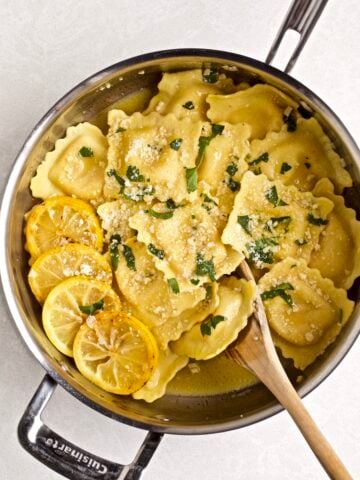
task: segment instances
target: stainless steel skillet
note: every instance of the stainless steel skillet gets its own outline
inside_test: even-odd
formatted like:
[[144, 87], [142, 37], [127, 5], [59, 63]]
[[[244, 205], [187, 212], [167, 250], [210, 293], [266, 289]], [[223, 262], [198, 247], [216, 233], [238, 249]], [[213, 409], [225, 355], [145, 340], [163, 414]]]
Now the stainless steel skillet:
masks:
[[[360, 156], [354, 141], [334, 113], [308, 89], [287, 75], [261, 62], [227, 52], [191, 49], [159, 52], [138, 57], [116, 64], [82, 82], [57, 103], [36, 126], [19, 153], [8, 182], [3, 201], [1, 219], [0, 267], [3, 285], [11, 313], [24, 340], [48, 373], [31, 402], [20, 423], [19, 438], [24, 447], [40, 460], [69, 478], [78, 479], [98, 478], [109, 479], [122, 478], [136, 478], [151, 456], [164, 432], [190, 434], [213, 433], [245, 426], [277, 413], [281, 408], [261, 385], [247, 391], [212, 397], [182, 397], [168, 396], [150, 405], [127, 398], [121, 398], [107, 394], [85, 380], [77, 371], [72, 362], [54, 349], [47, 339], [41, 327], [40, 308], [33, 299], [27, 285], [27, 258], [23, 251], [23, 216], [33, 203], [28, 187], [30, 179], [47, 151], [51, 150], [56, 139], [61, 137], [68, 126], [84, 120], [91, 120], [115, 101], [141, 88], [154, 89], [163, 71], [172, 71], [211, 66], [221, 68], [229, 75], [254, 82], [262, 81], [274, 85], [304, 104], [313, 111], [347, 163], [355, 182], [360, 180]], [[86, 404], [112, 418], [150, 431], [133, 465], [124, 467], [92, 455], [63, 439], [42, 424], [40, 414], [58, 383]], [[305, 372], [305, 379], [298, 391], [303, 396], [317, 386], [338, 364], [351, 346], [360, 330], [359, 306], [358, 304], [351, 320], [336, 343], [313, 365]], [[295, 1], [278, 39], [280, 39], [289, 27], [302, 31], [301, 49], [325, 2]], [[296, 54], [287, 69], [287, 73], [296, 59]]]

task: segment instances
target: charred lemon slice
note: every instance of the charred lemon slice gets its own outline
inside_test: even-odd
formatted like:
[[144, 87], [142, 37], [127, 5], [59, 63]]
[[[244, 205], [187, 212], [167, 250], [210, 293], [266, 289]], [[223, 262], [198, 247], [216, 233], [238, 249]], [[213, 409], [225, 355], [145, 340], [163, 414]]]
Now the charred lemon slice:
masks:
[[47, 199], [41, 204], [34, 207], [30, 212], [27, 221], [25, 230], [26, 238], [26, 248], [29, 252], [32, 258], [36, 258], [44, 252], [56, 246], [62, 246], [69, 243], [79, 243], [90, 246], [98, 250], [102, 250], [103, 240], [103, 236], [99, 221], [94, 210], [89, 204], [84, 201], [70, 197], [62, 196]]
[[53, 288], [49, 294], [44, 304], [42, 313], [43, 327], [49, 339], [58, 350], [71, 357], [73, 356], [73, 345], [74, 339], [81, 325], [86, 321], [90, 324], [95, 319], [94, 315], [100, 311], [113, 310], [118, 310], [122, 307], [120, 300], [116, 294], [108, 284], [95, 279], [80, 276], [66, 279]]
[[125, 395], [130, 394], [138, 390], [147, 382], [158, 362], [158, 348], [154, 338], [146, 326], [136, 319], [125, 313], [118, 311], [108, 311], [97, 314], [91, 326], [86, 322], [81, 326], [75, 338], [73, 349], [75, 362], [80, 372], [89, 380], [106, 391], [117, 394]]
[[49, 250], [41, 255], [33, 264], [28, 276], [29, 283], [32, 291], [39, 302], [43, 303], [50, 291], [58, 284], [65, 279], [69, 277], [81, 275], [98, 279], [111, 285], [112, 281], [112, 273], [110, 265], [106, 260], [99, 252], [92, 248], [84, 245], [76, 244], [70, 244], [62, 247], [57, 247]]

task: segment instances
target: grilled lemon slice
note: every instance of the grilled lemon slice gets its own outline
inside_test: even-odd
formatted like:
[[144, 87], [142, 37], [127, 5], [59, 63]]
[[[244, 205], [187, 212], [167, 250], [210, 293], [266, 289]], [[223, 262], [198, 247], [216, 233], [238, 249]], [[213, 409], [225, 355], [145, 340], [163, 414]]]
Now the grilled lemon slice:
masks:
[[75, 362], [80, 372], [89, 380], [106, 391], [117, 394], [125, 395], [133, 393], [142, 387], [148, 380], [158, 361], [158, 348], [154, 338], [146, 326], [136, 319], [125, 313], [118, 311], [108, 311], [97, 314], [91, 327], [87, 322], [81, 326], [75, 338], [73, 349]]
[[99, 221], [94, 210], [89, 204], [84, 201], [70, 197], [62, 196], [58, 197], [52, 197], [46, 200], [41, 204], [34, 207], [30, 212], [27, 221], [25, 230], [26, 238], [26, 247], [32, 258], [36, 258], [44, 252], [52, 248], [70, 243], [79, 243], [90, 246], [98, 250], [102, 250], [103, 240], [103, 236]]
[[44, 329], [48, 337], [57, 349], [66, 355], [73, 357], [73, 345], [74, 339], [81, 325], [86, 321], [90, 324], [95, 317], [93, 315], [100, 310], [104, 311], [109, 310], [119, 310], [121, 307], [120, 299], [108, 284], [101, 281], [83, 276], [69, 278], [63, 281], [53, 288], [46, 299], [43, 308], [42, 317]]
[[106, 260], [99, 252], [92, 248], [84, 245], [76, 244], [71, 244], [61, 247], [57, 247], [49, 250], [41, 255], [33, 264], [28, 276], [29, 283], [32, 291], [39, 302], [43, 303], [49, 293], [55, 286], [68, 277], [82, 275], [103, 281], [111, 285], [112, 281], [112, 273], [110, 265]]

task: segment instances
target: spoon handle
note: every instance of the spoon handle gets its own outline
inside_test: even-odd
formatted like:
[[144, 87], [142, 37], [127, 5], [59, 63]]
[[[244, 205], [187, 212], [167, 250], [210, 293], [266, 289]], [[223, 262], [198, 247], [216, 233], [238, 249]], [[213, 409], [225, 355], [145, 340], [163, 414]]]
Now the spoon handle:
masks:
[[[304, 406], [300, 398], [281, 367], [280, 372], [275, 364], [272, 373], [268, 372], [260, 379], [270, 390], [289, 413], [330, 478], [337, 480], [351, 480], [352, 477], [316, 424]], [[272, 368], [269, 364], [267, 368]]]

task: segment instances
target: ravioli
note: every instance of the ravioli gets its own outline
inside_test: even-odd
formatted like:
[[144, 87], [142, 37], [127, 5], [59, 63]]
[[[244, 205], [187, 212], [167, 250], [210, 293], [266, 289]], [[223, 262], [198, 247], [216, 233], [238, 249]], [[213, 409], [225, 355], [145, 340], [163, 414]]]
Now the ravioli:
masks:
[[323, 177], [315, 186], [312, 193], [316, 196], [328, 197], [334, 204], [334, 210], [329, 214], [328, 223], [320, 236], [319, 243], [315, 248], [311, 255], [309, 266], [318, 269], [324, 277], [330, 278], [337, 287], [341, 287], [347, 289], [351, 287], [354, 281], [360, 274], [360, 222], [356, 220], [356, 215], [355, 211], [345, 206], [344, 197], [334, 194], [334, 185], [327, 179]]
[[98, 199], [103, 195], [104, 174], [107, 158], [107, 139], [97, 127], [86, 122], [67, 129], [65, 138], [57, 140], [53, 151], [47, 153], [45, 159], [38, 168], [36, 174], [31, 181], [30, 187], [34, 197], [45, 199], [54, 195], [73, 195], [86, 200]]
[[289, 97], [279, 90], [269, 85], [262, 84], [258, 84], [254, 86], [229, 95], [209, 95], [207, 98], [210, 107], [207, 113], [208, 117], [211, 121], [216, 123], [224, 121], [235, 124], [242, 123], [248, 123], [251, 127], [251, 139], [262, 139], [270, 131], [279, 131], [284, 124], [283, 117], [285, 110], [290, 107], [296, 108], [298, 104]]
[[[295, 185], [300, 191], [311, 191], [319, 179], [327, 177], [333, 182], [337, 193], [341, 193], [344, 188], [352, 185], [352, 180], [350, 174], [344, 167], [344, 163], [340, 157], [334, 150], [329, 138], [325, 134], [315, 118], [306, 119], [298, 118], [295, 131], [289, 132], [285, 125], [279, 133], [269, 132], [263, 140], [254, 140], [251, 144], [251, 154], [249, 158], [249, 166], [253, 171], [265, 173], [270, 180], [278, 179], [287, 185]], [[259, 161], [265, 154], [266, 160]]]
[[346, 290], [337, 288], [330, 279], [323, 278], [317, 269], [310, 269], [303, 260], [288, 258], [278, 264], [268, 273], [261, 278], [258, 285], [272, 332], [276, 332], [273, 336], [276, 345], [279, 346], [284, 356], [293, 359], [296, 368], [303, 369], [314, 361], [336, 337], [351, 315], [355, 303], [347, 299]]
[[168, 345], [170, 341], [178, 340], [183, 333], [188, 331], [196, 324], [201, 322], [216, 309], [219, 303], [218, 288], [217, 282], [206, 286], [206, 295], [204, 299], [192, 308], [184, 311], [177, 316], [167, 318], [165, 322], [160, 325], [153, 328], [152, 331], [161, 349], [165, 349]]
[[151, 203], [154, 198], [165, 201], [171, 198], [177, 203], [189, 198], [186, 181], [186, 168], [194, 168], [198, 152], [198, 142], [203, 124], [189, 119], [178, 120], [173, 113], [165, 116], [154, 112], [146, 116], [139, 113], [128, 116], [121, 110], [111, 110], [108, 119], [110, 127], [108, 137], [109, 147], [107, 168], [104, 192], [107, 199], [116, 199], [122, 195], [131, 200]]
[[[174, 293], [169, 286], [163, 274], [155, 266], [154, 260], [156, 257], [150, 253], [147, 246], [137, 241], [135, 237], [127, 241], [120, 248], [126, 248], [127, 256], [124, 255], [124, 250], [120, 253], [118, 266], [115, 272], [115, 277], [120, 291], [125, 298], [132, 306], [132, 310], [135, 316], [144, 322], [150, 329], [154, 327], [162, 324], [172, 317], [177, 317], [185, 311], [196, 307], [206, 296], [206, 288], [198, 288], [190, 292], [184, 292]], [[132, 257], [132, 263], [129, 262]]]
[[290, 256], [304, 259], [308, 263], [312, 251], [317, 244], [321, 233], [328, 221], [327, 217], [333, 208], [333, 204], [328, 198], [314, 197], [310, 192], [301, 192], [294, 186], [285, 186], [279, 181], [271, 182], [263, 175], [255, 175], [251, 172], [246, 172], [243, 177], [241, 189], [236, 197], [234, 207], [230, 215], [228, 223], [222, 235], [222, 243], [231, 245], [236, 251], [244, 253], [257, 268], [271, 267], [275, 263]]
[[[155, 111], [163, 115], [170, 113], [174, 113], [176, 117], [180, 119], [188, 117], [194, 120], [206, 120], [206, 112], [208, 108], [206, 101], [207, 94], [218, 94], [223, 92], [224, 90], [228, 92], [234, 91], [234, 86], [232, 81], [223, 75], [219, 75], [215, 72], [209, 77], [210, 72], [198, 70], [200, 69], [173, 73], [164, 73], [162, 79], [158, 85], [159, 93], [152, 98], [148, 107], [143, 114], [146, 114]], [[214, 81], [212, 84], [207, 80]]]
[[201, 324], [197, 324], [188, 332], [183, 334], [179, 340], [171, 344], [172, 350], [179, 355], [185, 355], [198, 360], [207, 360], [219, 354], [227, 348], [237, 337], [239, 333], [247, 324], [248, 318], [253, 311], [253, 306], [256, 293], [256, 286], [254, 282], [230, 277], [221, 282], [219, 289], [219, 297], [220, 303], [210, 318]]
[[152, 402], [163, 396], [165, 393], [167, 384], [173, 379], [177, 372], [186, 366], [189, 360], [186, 356], [179, 356], [167, 349], [159, 351], [159, 357], [157, 366], [154, 370], [150, 378], [143, 387], [132, 394], [133, 398], [139, 400], [144, 400], [147, 402]]
[[207, 207], [210, 212], [213, 204], [217, 204], [219, 208], [217, 223], [219, 230], [222, 231], [226, 223], [233, 206], [235, 196], [240, 188], [241, 179], [243, 174], [248, 168], [245, 158], [249, 151], [249, 147], [250, 127], [246, 124], [232, 125], [225, 123], [223, 133], [215, 137], [206, 148], [205, 152], [204, 159], [199, 169], [199, 180], [209, 186], [208, 191], [211, 197], [216, 197], [216, 201], [210, 201], [208, 195], [204, 196], [204, 201], [208, 203]]
[[[171, 280], [178, 285], [180, 292], [187, 292], [197, 290], [199, 286], [210, 281], [214, 281], [225, 274], [231, 273], [239, 264], [243, 257], [240, 253], [235, 252], [222, 244], [219, 233], [211, 217], [205, 208], [197, 202], [192, 204], [188, 204], [169, 211], [161, 204], [153, 205], [151, 210], [139, 212], [129, 219], [129, 226], [137, 231], [138, 240], [147, 245], [152, 244], [163, 252], [162, 258], [154, 257], [155, 267], [163, 272], [167, 280]], [[168, 213], [168, 218], [163, 217]]]
[[123, 242], [135, 235], [135, 231], [129, 227], [128, 220], [134, 214], [145, 206], [145, 202], [134, 202], [121, 197], [119, 199], [109, 202], [102, 203], [97, 209], [97, 213], [101, 220], [102, 229], [106, 232], [104, 237], [107, 242], [110, 242], [111, 235], [120, 235]]

